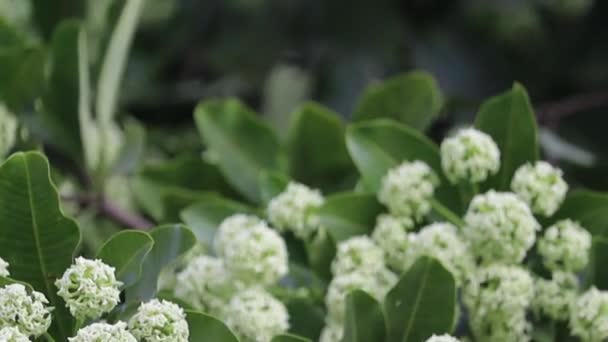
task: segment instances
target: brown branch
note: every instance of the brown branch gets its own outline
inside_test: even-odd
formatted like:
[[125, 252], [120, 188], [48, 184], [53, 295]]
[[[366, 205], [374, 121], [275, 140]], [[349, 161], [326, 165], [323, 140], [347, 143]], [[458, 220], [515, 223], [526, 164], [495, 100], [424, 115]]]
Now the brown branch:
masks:
[[608, 106], [608, 90], [602, 90], [593, 92], [574, 95], [558, 101], [539, 105], [536, 109], [538, 119], [542, 123], [550, 127], [557, 126], [562, 119], [568, 116], [584, 111], [597, 108], [604, 106]]
[[126, 228], [144, 230], [152, 227], [153, 223], [141, 216], [134, 213], [129, 212], [124, 209], [119, 207], [107, 200], [92, 195], [82, 194], [84, 195], [68, 196], [62, 196], [62, 200], [74, 202], [78, 203], [81, 207], [94, 206], [96, 207], [99, 214]]

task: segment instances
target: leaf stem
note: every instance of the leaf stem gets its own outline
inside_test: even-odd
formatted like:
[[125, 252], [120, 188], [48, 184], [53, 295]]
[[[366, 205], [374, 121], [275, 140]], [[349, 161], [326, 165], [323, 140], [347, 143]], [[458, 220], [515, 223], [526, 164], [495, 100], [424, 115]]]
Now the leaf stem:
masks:
[[45, 337], [48, 342], [55, 342], [55, 339], [47, 332], [45, 332], [43, 336]]
[[459, 227], [464, 227], [465, 223], [459, 216], [439, 202], [434, 198], [430, 201], [432, 209], [449, 222]]
[[72, 335], [76, 335], [78, 331], [82, 326], [84, 322], [80, 319], [77, 319], [74, 326], [73, 333]]

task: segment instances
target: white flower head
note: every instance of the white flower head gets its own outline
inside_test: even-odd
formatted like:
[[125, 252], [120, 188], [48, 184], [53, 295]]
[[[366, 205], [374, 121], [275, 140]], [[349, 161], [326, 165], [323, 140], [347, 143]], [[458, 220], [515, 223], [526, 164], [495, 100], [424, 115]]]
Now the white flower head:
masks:
[[476, 274], [472, 275], [464, 289], [463, 299], [470, 312], [470, 325], [474, 334], [479, 340], [498, 341], [528, 341], [531, 326], [526, 319], [526, 311], [530, 305], [534, 295], [533, 280], [529, 273], [523, 268], [516, 266], [494, 264], [480, 269]]
[[535, 312], [544, 314], [551, 319], [563, 321], [570, 317], [570, 308], [577, 296], [578, 284], [576, 276], [572, 273], [560, 272], [554, 272], [550, 280], [541, 278], [537, 278], [534, 283], [535, 289], [535, 294], [532, 302], [532, 306]]
[[218, 256], [223, 256], [226, 244], [228, 244], [232, 241], [242, 232], [258, 226], [266, 226], [265, 222], [256, 216], [243, 214], [235, 214], [224, 219], [218, 228], [213, 243], [215, 251]]
[[151, 301], [141, 304], [136, 314], [130, 319], [128, 324], [129, 330], [139, 341], [152, 342], [187, 342], [189, 337], [189, 329], [185, 314], [182, 308], [170, 301], [153, 299]]
[[224, 306], [228, 303], [230, 297], [236, 289], [237, 285], [230, 274], [227, 270], [222, 260], [214, 257], [202, 255], [192, 259], [189, 263], [177, 276], [177, 285], [174, 290], [176, 297], [190, 303], [197, 309], [215, 314], [219, 314]]
[[257, 283], [265, 285], [269, 285], [275, 283], [288, 272], [288, 256], [285, 242], [281, 236], [274, 230], [269, 227], [262, 221], [240, 231], [223, 241], [223, 260], [228, 270], [236, 277], [246, 283]]
[[383, 204], [387, 206], [392, 215], [409, 217], [416, 221], [420, 221], [431, 209], [430, 201], [433, 196], [435, 188], [439, 185], [439, 178], [431, 168], [425, 163], [421, 161], [417, 161], [409, 162], [407, 161], [394, 168], [390, 169], [383, 179], [378, 195], [378, 200]]
[[484, 194], [476, 195], [473, 199], [464, 218], [465, 224], [463, 234], [472, 247], [474, 254], [485, 262], [517, 263], [523, 260], [527, 252], [534, 243], [536, 238], [536, 231], [541, 228], [527, 205], [515, 195], [511, 193], [496, 192], [492, 190]]
[[330, 283], [326, 295], [325, 302], [328, 312], [328, 318], [331, 323], [342, 324], [344, 320], [345, 305], [346, 297], [352, 290], [363, 290], [379, 302], [383, 302], [385, 295], [396, 283], [398, 279], [393, 273], [386, 269], [383, 269], [376, 272], [371, 272], [367, 271], [342, 274], [335, 276]]
[[550, 227], [546, 229], [544, 235], [539, 239], [537, 248], [539, 253], [543, 258], [544, 265], [549, 269], [559, 271], [577, 272], [585, 268], [589, 260], [589, 256], [592, 243], [591, 234], [576, 222], [568, 219], [559, 221]]
[[316, 230], [319, 225], [312, 212], [324, 203], [324, 199], [320, 191], [311, 189], [302, 184], [294, 182], [290, 182], [285, 191], [273, 198], [269, 203], [267, 209], [268, 219], [273, 226], [281, 231], [291, 230], [296, 236], [302, 239], [308, 239]]
[[570, 317], [570, 325], [571, 333], [585, 341], [604, 341], [608, 336], [608, 292], [599, 290], [594, 287], [592, 287], [579, 297], [573, 305]]
[[555, 213], [562, 203], [568, 190], [568, 185], [563, 179], [561, 170], [544, 161], [538, 161], [534, 164], [524, 164], [516, 170], [511, 183], [511, 189], [530, 206], [533, 212], [545, 216], [550, 216]]
[[496, 144], [490, 136], [480, 131], [473, 128], [459, 130], [457, 134], [451, 137], [444, 139], [440, 147], [442, 167], [444, 173], [451, 183], [465, 182], [478, 183], [486, 180], [489, 175], [495, 174], [499, 171], [500, 165], [500, 153]]
[[72, 315], [78, 319], [94, 319], [98, 318], [103, 314], [111, 311], [120, 301], [120, 286], [123, 284], [115, 279], [115, 268], [108, 265], [99, 260], [91, 260], [81, 257], [77, 257], [73, 265], [65, 271], [61, 278], [56, 280], [55, 284], [59, 290], [57, 294], [63, 298]]
[[4, 260], [1, 257], [0, 260], [0, 277], [8, 277], [10, 274], [8, 270], [9, 264], [9, 263]]
[[350, 273], [357, 271], [363, 271], [376, 272], [384, 267], [384, 251], [374, 243], [373, 240], [366, 236], [355, 236], [339, 243], [337, 247], [336, 255], [332, 263], [331, 268], [333, 274], [338, 275]]
[[453, 225], [449, 223], [434, 223], [422, 228], [418, 233], [412, 235], [411, 242], [414, 256], [410, 260], [410, 264], [414, 262], [421, 256], [425, 255], [439, 260], [454, 276], [461, 285], [467, 276], [474, 268], [474, 261], [467, 244], [463, 241], [458, 233], [458, 229]]
[[343, 328], [341, 325], [334, 323], [330, 323], [323, 328], [320, 335], [319, 342], [341, 342], [343, 337]]
[[372, 238], [377, 245], [383, 250], [386, 262], [389, 265], [393, 268], [400, 271], [405, 271], [407, 265], [411, 263], [409, 261], [411, 253], [410, 237], [407, 231], [414, 229], [414, 223], [410, 218], [404, 217], [396, 217], [391, 215], [383, 214], [378, 216], [374, 230], [372, 234]]
[[80, 329], [74, 337], [68, 338], [68, 342], [102, 342], [100, 341], [109, 342], [137, 342], [137, 340], [127, 329], [126, 323], [122, 322], [119, 322], [113, 325], [111, 324], [99, 322], [100, 323], [94, 323]]
[[14, 327], [6, 327], [0, 329], [0, 342], [30, 342], [30, 339], [19, 330], [18, 328]]
[[427, 338], [426, 342], [458, 342], [460, 341], [456, 338], [447, 334], [443, 334], [445, 335], [432, 335], [428, 340]]
[[42, 293], [35, 291], [28, 292], [25, 286], [21, 284], [10, 284], [0, 289], [0, 328], [9, 327], [17, 327], [24, 335], [37, 337], [45, 333], [51, 325], [51, 314], [52, 308], [46, 306], [49, 302]]
[[274, 336], [284, 333], [289, 327], [289, 317], [286, 307], [278, 300], [261, 288], [254, 287], [238, 293], [233, 297], [225, 310], [224, 315], [227, 324], [241, 337], [246, 341], [266, 342], [270, 342]]

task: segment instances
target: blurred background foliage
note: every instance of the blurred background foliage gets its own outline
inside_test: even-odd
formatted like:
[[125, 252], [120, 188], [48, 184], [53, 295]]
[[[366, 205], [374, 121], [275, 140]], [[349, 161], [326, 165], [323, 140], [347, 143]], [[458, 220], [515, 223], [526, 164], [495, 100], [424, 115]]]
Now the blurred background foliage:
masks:
[[[387, 0], [146, 0], [121, 86], [116, 121], [122, 132], [108, 141], [121, 140], [118, 161], [103, 185], [107, 197], [128, 209], [142, 208], [147, 216], [157, 221], [177, 218], [181, 202], [189, 203], [209, 195], [210, 189], [233, 199], [240, 199], [211, 164], [214, 156], [197, 157], [203, 149], [193, 119], [193, 109], [200, 100], [236, 96], [267, 119], [277, 129], [280, 138], [286, 139], [292, 112], [311, 99], [322, 104], [350, 120], [365, 89], [376, 82], [417, 68], [433, 74], [444, 96], [440, 116], [428, 130], [437, 141], [455, 127], [470, 123], [482, 100], [510, 88], [515, 79], [527, 87], [539, 118], [544, 156], [565, 168], [570, 182], [597, 190], [608, 190], [608, 151], [606, 143], [608, 92], [608, 2], [588, 0], [411, 0], [407, 1]], [[50, 72], [44, 60], [52, 58], [57, 69], [78, 62], [52, 54], [53, 34], [61, 21], [70, 18], [80, 19], [86, 29], [92, 80], [99, 76], [106, 47], [125, 0], [0, 0], [0, 95], [11, 111], [27, 124], [20, 137], [18, 148], [34, 147], [42, 140], [55, 166], [78, 164], [78, 158], [66, 157], [55, 139], [44, 128], [44, 115], [38, 115], [39, 98], [44, 91], [44, 76]], [[106, 229], [113, 232], [112, 224], [97, 219], [96, 213], [76, 208], [86, 206], [87, 198], [78, 198], [73, 209], [81, 221], [99, 226], [88, 235], [93, 246]], [[86, 176], [74, 171], [76, 181], [58, 172], [64, 194], [78, 193], [77, 179], [86, 184]]]

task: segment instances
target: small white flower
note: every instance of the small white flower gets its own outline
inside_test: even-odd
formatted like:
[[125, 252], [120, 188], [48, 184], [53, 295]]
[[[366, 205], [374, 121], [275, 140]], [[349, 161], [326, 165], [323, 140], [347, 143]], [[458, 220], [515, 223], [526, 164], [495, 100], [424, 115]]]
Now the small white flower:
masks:
[[497, 192], [492, 190], [484, 194], [476, 195], [473, 199], [464, 218], [465, 224], [463, 234], [473, 248], [473, 253], [485, 262], [518, 263], [522, 261], [530, 247], [534, 244], [536, 237], [536, 231], [541, 228], [527, 205], [514, 194]]
[[154, 299], [146, 303], [141, 304], [137, 312], [129, 321], [129, 330], [138, 340], [148, 342], [187, 342], [189, 337], [189, 329], [185, 314], [182, 308], [172, 302]]
[[419, 257], [425, 255], [439, 260], [454, 276], [461, 285], [468, 275], [474, 268], [474, 263], [467, 244], [461, 239], [455, 226], [449, 223], [434, 223], [422, 228], [418, 233], [412, 235], [411, 241], [413, 253], [413, 257], [409, 259], [411, 263], [415, 262]]
[[398, 279], [393, 273], [386, 269], [383, 269], [376, 272], [365, 271], [348, 273], [335, 276], [330, 283], [325, 298], [325, 302], [328, 312], [328, 320], [333, 323], [342, 324], [344, 320], [345, 302], [347, 294], [354, 290], [360, 290], [364, 291], [381, 303], [382, 303], [386, 294], [396, 283]]
[[235, 295], [226, 308], [224, 315], [227, 324], [241, 337], [246, 341], [265, 342], [270, 342], [274, 336], [284, 333], [289, 327], [289, 317], [286, 307], [278, 300], [261, 288], [250, 288]]
[[219, 314], [224, 306], [228, 303], [230, 297], [234, 292], [237, 286], [233, 278], [226, 269], [222, 260], [214, 257], [202, 255], [194, 258], [189, 263], [177, 276], [177, 283], [174, 290], [176, 297], [192, 304], [193, 307], [210, 313]]
[[20, 332], [18, 328], [14, 327], [6, 327], [0, 329], [0, 342], [30, 342], [30, 340], [27, 336]]
[[591, 234], [576, 222], [568, 219], [559, 221], [552, 226], [546, 229], [545, 234], [538, 240], [538, 252], [543, 258], [543, 262], [547, 268], [558, 271], [561, 270], [571, 272], [576, 272], [585, 268], [589, 260], [589, 256], [592, 243]]
[[600, 291], [593, 286], [578, 298], [571, 309], [570, 322], [571, 333], [585, 341], [590, 341], [597, 342], [604, 341], [608, 336], [608, 292], [604, 291]]
[[219, 257], [224, 256], [224, 250], [226, 245], [235, 240], [238, 235], [242, 232], [257, 226], [267, 227], [264, 221], [257, 217], [252, 215], [239, 214], [235, 214], [224, 219], [218, 228], [213, 243], [215, 251]]
[[345, 274], [357, 271], [365, 271], [374, 272], [384, 268], [384, 253], [368, 236], [355, 236], [339, 243], [337, 247], [336, 255], [332, 263], [331, 268], [333, 274], [338, 275]]
[[494, 264], [480, 269], [477, 273], [472, 275], [464, 289], [463, 300], [469, 310], [469, 323], [474, 334], [478, 340], [487, 341], [528, 341], [531, 327], [526, 318], [526, 311], [530, 305], [534, 295], [533, 281], [529, 273], [523, 267]]
[[8, 277], [10, 274], [8, 270], [9, 264], [9, 263], [4, 260], [1, 257], [0, 260], [0, 277]]
[[23, 284], [10, 284], [0, 289], [0, 328], [11, 327], [17, 327], [24, 335], [38, 337], [46, 332], [51, 324], [51, 308], [47, 306], [49, 302], [42, 293], [35, 291], [28, 292]]
[[484, 181], [490, 175], [495, 174], [499, 171], [500, 165], [500, 153], [496, 144], [490, 136], [480, 131], [473, 128], [459, 130], [456, 135], [444, 139], [440, 147], [441, 155], [442, 168], [447, 178], [454, 184], [462, 181], [473, 183], [478, 183]]
[[390, 169], [383, 179], [378, 195], [378, 199], [382, 204], [386, 205], [391, 213], [396, 216], [403, 216], [412, 218], [416, 221], [420, 221], [431, 209], [430, 201], [433, 196], [435, 188], [439, 185], [439, 178], [431, 168], [425, 163], [421, 161], [406, 162], [407, 161], [394, 168]]
[[334, 323], [330, 323], [323, 328], [320, 335], [319, 342], [341, 342], [343, 337], [343, 327], [340, 325]]
[[554, 320], [567, 320], [570, 315], [570, 307], [576, 298], [578, 287], [578, 282], [575, 275], [571, 273], [558, 272], [554, 272], [551, 280], [540, 278], [535, 279], [535, 295], [532, 302], [532, 307], [536, 312], [544, 314]]
[[268, 205], [267, 210], [268, 219], [273, 226], [281, 231], [292, 230], [294, 235], [302, 239], [307, 239], [316, 231], [318, 224], [311, 212], [323, 204], [324, 199], [320, 191], [311, 189], [301, 183], [291, 182], [287, 186], [286, 190], [271, 200]]
[[79, 320], [99, 318], [103, 314], [111, 311], [120, 301], [120, 286], [123, 284], [115, 279], [115, 268], [105, 264], [100, 260], [91, 260], [81, 257], [77, 257], [73, 265], [65, 271], [62, 277], [56, 280], [55, 284], [59, 290], [57, 294], [63, 298], [72, 315]]
[[563, 179], [561, 170], [552, 166], [548, 163], [543, 161], [538, 161], [533, 165], [528, 163], [523, 165], [516, 170], [511, 183], [511, 189], [530, 206], [533, 212], [539, 214], [546, 216], [550, 216], [555, 213], [562, 203], [568, 190], [568, 185]]
[[75, 337], [68, 338], [69, 342], [137, 342], [136, 338], [126, 329], [126, 323], [122, 322], [119, 322], [113, 325], [106, 323], [94, 323], [83, 328], [78, 331]]
[[286, 245], [283, 239], [277, 232], [266, 225], [262, 220], [245, 229], [241, 229], [228, 237], [228, 235], [223, 235], [222, 240], [223, 259], [227, 268], [235, 277], [247, 283], [256, 283], [265, 285], [269, 285], [275, 283], [288, 272], [288, 257]]
[[458, 342], [460, 341], [456, 338], [447, 334], [443, 334], [445, 335], [432, 335], [428, 340], [427, 338], [426, 342]]
[[404, 217], [396, 217], [391, 215], [383, 214], [378, 216], [374, 230], [372, 234], [372, 238], [377, 245], [383, 250], [387, 264], [393, 268], [400, 271], [405, 271], [410, 263], [411, 254], [410, 237], [407, 231], [414, 229], [414, 223], [411, 219]]

